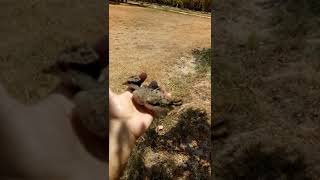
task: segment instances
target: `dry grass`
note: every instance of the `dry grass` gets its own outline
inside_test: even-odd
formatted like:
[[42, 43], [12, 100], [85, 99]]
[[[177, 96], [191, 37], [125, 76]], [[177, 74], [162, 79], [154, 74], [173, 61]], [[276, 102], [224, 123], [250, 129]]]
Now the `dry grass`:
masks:
[[[202, 179], [202, 175], [209, 177], [210, 171], [208, 164], [209, 157], [206, 156], [210, 150], [210, 140], [208, 136], [210, 129], [210, 72], [205, 72], [198, 73], [196, 59], [191, 52], [194, 49], [210, 47], [211, 30], [210, 19], [187, 15], [183, 15], [169, 12], [146, 8], [126, 6], [119, 6], [110, 6], [110, 87], [119, 93], [125, 89], [121, 84], [129, 76], [144, 71], [149, 75], [148, 81], [155, 79], [163, 86], [175, 96], [183, 99], [183, 106], [173, 111], [166, 117], [162, 119], [155, 119], [149, 130], [139, 141], [131, 156], [127, 169], [122, 179], [142, 179], [146, 177], [150, 179], [188, 179], [193, 177]], [[193, 141], [197, 142], [198, 147], [190, 148], [189, 146]], [[158, 131], [157, 126], [161, 125], [165, 128], [161, 131]], [[192, 131], [201, 128], [203, 133], [197, 133]], [[183, 148], [181, 150], [180, 143]]]
[[[155, 79], [161, 84], [166, 86], [170, 91], [170, 87], [167, 87], [169, 78], [168, 74], [170, 69], [183, 57], [188, 56], [192, 49], [206, 47], [210, 46], [210, 34], [211, 30], [210, 19], [196, 17], [161, 11], [153, 9], [129, 6], [121, 6], [110, 5], [110, 86], [117, 92], [121, 92], [124, 88], [121, 84], [131, 75], [145, 71], [149, 76], [148, 81]], [[163, 21], [155, 21], [155, 19], [163, 19]]]
[[1, 1], [0, 11], [6, 16], [0, 16], [2, 30], [0, 34], [2, 40], [0, 44], [1, 53], [0, 56], [0, 74], [1, 80], [13, 95], [23, 101], [28, 103], [33, 102], [47, 95], [50, 90], [55, 86], [58, 80], [54, 77], [42, 74], [41, 69], [53, 63], [58, 53], [67, 47], [82, 42], [87, 42], [92, 43], [104, 34], [104, 17], [102, 16], [104, 9], [99, 2], [93, 3], [89, 1], [80, 2], [71, 0], [69, 1], [57, 1], [53, 2], [45, 1], [21, 1], [17, 2], [11, 1]]
[[[310, 6], [304, 6], [307, 1], [265, 1], [268, 3], [256, 3], [256, 1], [248, 1], [244, 3], [229, 0], [217, 4], [217, 8], [226, 7], [216, 14], [224, 25], [217, 30], [218, 40], [214, 55], [215, 63], [214, 69], [215, 95], [215, 102], [214, 121], [225, 123], [212, 129], [216, 132], [225, 127], [229, 135], [215, 139], [214, 144], [216, 150], [213, 154], [212, 163], [216, 167], [213, 171], [215, 179], [314, 179], [319, 179], [319, 168], [312, 166], [309, 162], [319, 162], [319, 159], [314, 159], [318, 151], [314, 142], [319, 140], [315, 137], [309, 138], [302, 138], [309, 135], [306, 129], [310, 130], [319, 128], [319, 122], [316, 120], [320, 112], [314, 107], [319, 101], [319, 87], [318, 74], [319, 62], [314, 61], [319, 57], [315, 51], [319, 46], [317, 16], [303, 13]], [[239, 30], [235, 32], [234, 27], [247, 27]], [[238, 12], [243, 9], [247, 9], [234, 16], [232, 12]], [[273, 3], [284, 2], [274, 6], [269, 2]], [[274, 164], [280, 165], [274, 170]]]
[[[184, 99], [184, 105], [180, 108], [172, 112], [166, 117], [162, 119], [156, 119], [152, 124], [149, 130], [140, 140], [131, 158], [125, 175], [122, 179], [142, 179], [145, 177], [152, 179], [208, 179], [211, 174], [211, 170], [209, 166], [209, 153], [211, 150], [210, 140], [211, 110], [211, 94], [210, 81], [207, 76], [210, 72], [201, 71], [197, 71], [198, 64], [190, 67], [194, 68], [189, 70], [187, 74], [185, 70], [181, 72], [175, 68], [171, 71], [175, 72], [169, 84], [174, 96]], [[200, 55], [194, 61], [199, 62], [201, 58], [208, 51], [203, 51], [196, 55]], [[161, 132], [156, 128], [161, 124], [164, 128]], [[197, 145], [192, 147], [193, 142]]]

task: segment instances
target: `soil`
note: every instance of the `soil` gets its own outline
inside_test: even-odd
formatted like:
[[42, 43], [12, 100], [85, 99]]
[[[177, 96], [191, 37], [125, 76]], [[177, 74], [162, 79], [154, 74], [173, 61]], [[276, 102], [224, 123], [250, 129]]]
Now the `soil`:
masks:
[[196, 73], [194, 58], [192, 54], [193, 49], [211, 48], [211, 18], [166, 11], [160, 7], [154, 8], [141, 7], [123, 4], [109, 6], [110, 22], [109, 38], [110, 42], [110, 64], [109, 68], [110, 80], [110, 88], [116, 92], [121, 93], [127, 88], [121, 84], [129, 77], [144, 72], [148, 73], [148, 78], [145, 83], [148, 84], [155, 79], [161, 87], [182, 99], [183, 105], [170, 112], [167, 117], [155, 120], [146, 134], [138, 140], [138, 144], [132, 153], [125, 173], [122, 179], [185, 179], [200, 178], [205, 179], [209, 177], [210, 173], [209, 161], [210, 141], [208, 134], [210, 134], [210, 91], [210, 74], [202, 76]]
[[[303, 13], [303, 16], [296, 15], [305, 8], [297, 1], [262, 1], [258, 0], [242, 1], [229, 0], [221, 2], [215, 2], [215, 17], [217, 22], [215, 40], [215, 86], [215, 116], [213, 129], [215, 133], [226, 129], [228, 133], [223, 136], [213, 136], [212, 162], [214, 179], [319, 179], [320, 171], [318, 166], [319, 162], [319, 123], [318, 119], [319, 85], [318, 77], [319, 69], [318, 55], [316, 50], [320, 44], [316, 43], [318, 38], [318, 26], [311, 23], [319, 20], [318, 16]], [[281, 16], [281, 11], [290, 5], [291, 8], [297, 9]], [[309, 24], [306, 30], [301, 24], [295, 28], [296, 22], [302, 22]]]
[[110, 16], [109, 21], [110, 31], [109, 29], [110, 59], [110, 86], [115, 92], [120, 92], [124, 89], [121, 83], [125, 82], [127, 77], [137, 74], [144, 70], [148, 75], [148, 80], [156, 80], [161, 83], [168, 81], [168, 70], [172, 68], [183, 55], [187, 54], [191, 54], [191, 50], [197, 48], [208, 48], [211, 44], [211, 24], [210, 19], [187, 15], [147, 8], [125, 5], [109, 5], [109, 12]]
[[[99, 1], [83, 0], [85, 1], [69, 0], [57, 0], [53, 1], [47, 0], [24, 0], [18, 1], [4, 0], [0, 2], [0, 25], [1, 29], [0, 36], [0, 82], [8, 91], [12, 95], [21, 102], [28, 104], [32, 104], [38, 102], [48, 96], [56, 87], [60, 79], [56, 76], [43, 73], [42, 70], [55, 63], [60, 52], [72, 46], [85, 42], [92, 45], [106, 33], [105, 25], [106, 21], [105, 11], [106, 7]], [[79, 137], [86, 140], [91, 137], [82, 129], [77, 127], [80, 131], [79, 134], [86, 136]], [[97, 149], [95, 145], [90, 144], [95, 141], [90, 141], [88, 150]], [[104, 153], [101, 157], [107, 159]], [[50, 147], [43, 147], [44, 151]], [[19, 167], [12, 172], [18, 171]], [[13, 132], [17, 129], [12, 129]]]
[[52, 75], [42, 73], [41, 70], [54, 63], [59, 53], [67, 48], [84, 42], [92, 44], [104, 35], [105, 31], [105, 7], [101, 6], [101, 2], [82, 1], [80, 2], [73, 0], [66, 1], [62, 0], [52, 1], [21, 1], [17, 2], [8, 0], [1, 1], [0, 11], [4, 15], [0, 17], [1, 23], [1, 29], [0, 37], [2, 40], [0, 44], [0, 80], [13, 96], [26, 103], [32, 103], [48, 95], [48, 93], [54, 89], [58, 82], [58, 78]]

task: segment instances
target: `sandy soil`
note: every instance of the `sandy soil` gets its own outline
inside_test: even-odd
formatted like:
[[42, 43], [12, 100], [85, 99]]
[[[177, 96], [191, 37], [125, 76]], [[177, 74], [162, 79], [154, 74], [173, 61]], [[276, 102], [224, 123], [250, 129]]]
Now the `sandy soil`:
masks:
[[53, 63], [59, 52], [69, 46], [84, 42], [92, 43], [105, 33], [105, 7], [101, 6], [101, 2], [83, 1], [68, 0], [68, 1], [61, 0], [53, 1], [14, 1], [6, 0], [0, 2], [0, 9], [1, 13], [0, 20], [1, 31], [0, 36], [0, 79], [14, 96], [25, 102], [29, 103], [47, 95], [50, 90], [56, 85], [57, 79], [52, 76], [41, 74], [41, 69]]
[[109, 10], [110, 17], [109, 21], [110, 27], [109, 35], [110, 45], [110, 87], [119, 92], [122, 88], [121, 83], [129, 76], [144, 71], [148, 74], [150, 79], [157, 79], [160, 83], [164, 83], [168, 77], [167, 72], [180, 58], [187, 54], [191, 54], [192, 49], [210, 47], [211, 43], [211, 24], [210, 19], [174, 13], [153, 9], [131, 6], [119, 5], [110, 5]]

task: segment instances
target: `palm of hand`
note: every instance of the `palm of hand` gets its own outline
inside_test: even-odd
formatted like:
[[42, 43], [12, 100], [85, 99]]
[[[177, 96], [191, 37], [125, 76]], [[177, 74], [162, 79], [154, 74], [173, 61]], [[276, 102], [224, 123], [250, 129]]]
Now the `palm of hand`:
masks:
[[127, 91], [119, 95], [114, 94], [109, 88], [109, 118], [111, 122], [109, 123], [112, 123], [112, 121], [120, 121], [126, 125], [128, 129], [135, 137], [139, 137], [140, 136], [145, 132], [152, 122], [153, 118], [152, 112], [146, 108], [137, 104], [133, 101], [133, 95], [131, 92]]

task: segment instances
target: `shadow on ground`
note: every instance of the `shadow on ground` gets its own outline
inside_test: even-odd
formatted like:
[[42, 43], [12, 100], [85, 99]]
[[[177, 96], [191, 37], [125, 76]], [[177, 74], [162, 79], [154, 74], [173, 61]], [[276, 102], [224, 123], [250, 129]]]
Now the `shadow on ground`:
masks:
[[[208, 116], [205, 111], [200, 109], [188, 108], [178, 116], [178, 123], [173, 128], [163, 135], [157, 133], [155, 128], [149, 129], [145, 136], [144, 140], [138, 148], [139, 149], [136, 153], [132, 155], [131, 166], [135, 168], [128, 171], [127, 179], [142, 179], [146, 177], [156, 180], [175, 179], [178, 177], [184, 177], [187, 179], [209, 179], [210, 175], [209, 165], [210, 159], [209, 153], [211, 148], [210, 137], [210, 126], [208, 123]], [[150, 167], [146, 167], [144, 161], [143, 157], [144, 149], [149, 146], [154, 153], [164, 153], [173, 154], [177, 153], [185, 155], [188, 159], [181, 164], [177, 164], [174, 160], [170, 159], [160, 160]]]

